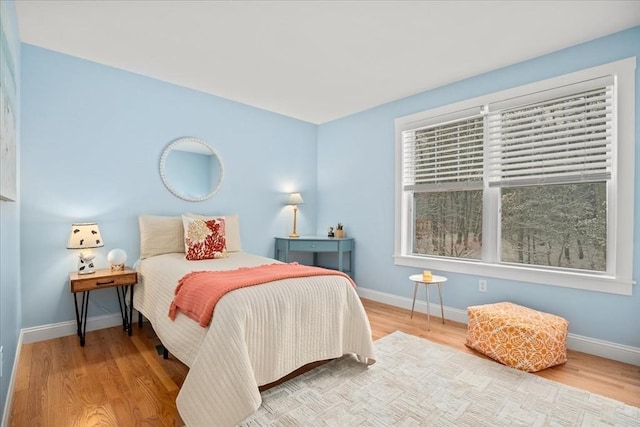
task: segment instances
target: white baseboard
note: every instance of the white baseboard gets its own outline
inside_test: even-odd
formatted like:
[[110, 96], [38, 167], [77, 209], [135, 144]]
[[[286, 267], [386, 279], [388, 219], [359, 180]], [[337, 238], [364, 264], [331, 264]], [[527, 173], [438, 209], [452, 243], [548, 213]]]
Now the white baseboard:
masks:
[[[44, 325], [22, 329], [21, 334], [24, 344], [62, 337], [72, 335], [76, 335], [77, 331], [77, 325], [76, 321], [66, 321], [66, 322]], [[122, 325], [122, 317], [120, 313], [110, 314], [87, 318], [86, 332]]]
[[[358, 286], [356, 289], [360, 297], [367, 299], [410, 310], [412, 303], [412, 298], [404, 297], [399, 296], [365, 288]], [[444, 305], [444, 313], [445, 319], [467, 324], [468, 322], [468, 316], [466, 311]], [[436, 294], [435, 301], [431, 300], [430, 307], [431, 314], [440, 317], [440, 303]], [[415, 308], [415, 312], [427, 313], [427, 306], [426, 301], [416, 299]]]
[[569, 333], [567, 339], [567, 348], [577, 351], [594, 355], [622, 362], [640, 366], [640, 348], [625, 345]]
[[[567, 348], [573, 350], [590, 354], [609, 359], [640, 366], [640, 348], [625, 345], [569, 333], [567, 337]], [[412, 298], [403, 297], [378, 291], [361, 287], [357, 287], [357, 292], [363, 298], [410, 310], [412, 303]], [[444, 314], [446, 319], [466, 324], [468, 323], [468, 316], [465, 310], [444, 306]], [[437, 295], [430, 303], [430, 310], [432, 315], [440, 316], [440, 307]], [[422, 313], [427, 313], [427, 308], [426, 301], [422, 301], [416, 300], [415, 311]]]
[[7, 395], [5, 401], [4, 411], [2, 419], [1, 426], [4, 427], [9, 425], [9, 419], [12, 407], [14, 386], [18, 364], [20, 357], [23, 340], [23, 336], [20, 332], [18, 339], [16, 351], [14, 361], [7, 391]]

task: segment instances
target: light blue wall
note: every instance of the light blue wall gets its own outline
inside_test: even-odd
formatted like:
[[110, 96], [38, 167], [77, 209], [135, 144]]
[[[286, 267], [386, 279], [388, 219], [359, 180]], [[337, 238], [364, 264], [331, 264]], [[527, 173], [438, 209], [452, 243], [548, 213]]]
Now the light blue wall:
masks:
[[[640, 56], [640, 26], [603, 38], [393, 102], [319, 126], [318, 135], [318, 233], [324, 233], [327, 227], [339, 221], [344, 223], [347, 234], [357, 239], [356, 266], [358, 286], [410, 298], [413, 287], [407, 276], [416, 273], [417, 269], [395, 266], [392, 259], [394, 243], [394, 164], [395, 148], [394, 119], [403, 116], [486, 94], [633, 56]], [[462, 310], [471, 305], [507, 300], [561, 315], [569, 320], [571, 333], [640, 348], [640, 285], [636, 284], [631, 297], [489, 278], [487, 293], [478, 293], [478, 277], [441, 271], [450, 278], [444, 289], [445, 304]], [[635, 224], [623, 224], [634, 236], [634, 279], [638, 281], [640, 249], [640, 136], [640, 121], [636, 119]], [[640, 112], [640, 80], [636, 69], [636, 118]]]
[[[0, 380], [0, 420], [4, 418], [5, 406], [8, 392], [9, 382], [14, 365], [21, 323], [20, 298], [20, 222], [21, 198], [19, 173], [20, 169], [20, 133], [19, 129], [20, 119], [20, 45], [15, 5], [13, 1], [0, 1], [0, 16], [1, 24], [11, 51], [14, 56], [13, 60], [17, 90], [16, 109], [15, 113], [17, 122], [16, 148], [18, 161], [17, 170], [17, 202], [0, 201], [0, 344], [3, 348], [4, 360], [2, 376]], [[0, 47], [0, 55], [10, 55]]]
[[[22, 44], [22, 201], [21, 222], [23, 327], [31, 327], [76, 319], [68, 282], [68, 272], [75, 269], [77, 253], [65, 248], [71, 223], [75, 221], [97, 221], [106, 247], [97, 249], [97, 267], [107, 267], [106, 255], [112, 248], [124, 248], [133, 262], [139, 253], [138, 215], [143, 213], [169, 215], [191, 212], [219, 214], [239, 213], [243, 250], [263, 255], [272, 255], [273, 236], [289, 234], [292, 213], [283, 204], [289, 191], [301, 191], [305, 200], [305, 209], [299, 211], [298, 226], [302, 232], [311, 233], [315, 230], [317, 127], [311, 124], [188, 89], [29, 45]], [[225, 180], [218, 194], [204, 202], [185, 202], [169, 193], [160, 179], [159, 162], [162, 150], [172, 141], [185, 135], [205, 140], [217, 150], [225, 165]], [[88, 316], [119, 312], [115, 291], [92, 292]]]

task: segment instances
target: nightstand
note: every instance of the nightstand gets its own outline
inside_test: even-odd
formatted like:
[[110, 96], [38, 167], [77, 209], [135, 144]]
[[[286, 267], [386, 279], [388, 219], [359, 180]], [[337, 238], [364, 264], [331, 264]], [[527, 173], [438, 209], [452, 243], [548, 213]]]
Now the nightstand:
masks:
[[[313, 265], [318, 266], [318, 254], [323, 253], [332, 252], [337, 253], [338, 259], [338, 270], [347, 274], [353, 279], [354, 277], [354, 258], [355, 242], [353, 238], [333, 238], [321, 236], [303, 236], [298, 238], [284, 237], [276, 237], [274, 255], [276, 259], [288, 263], [290, 252], [313, 252]], [[349, 270], [344, 270], [343, 254], [348, 254], [349, 259], [348, 266]]]
[[[117, 293], [123, 324], [123, 330], [127, 331], [130, 337], [132, 334], [132, 318], [134, 286], [137, 282], [137, 272], [127, 268], [123, 271], [112, 271], [108, 269], [97, 270], [95, 273], [81, 275], [76, 272], [69, 273], [70, 291], [73, 293], [75, 306], [77, 325], [77, 333], [80, 338], [81, 347], [85, 345], [85, 341], [89, 293], [94, 290], [110, 288], [115, 288]], [[82, 292], [82, 299], [80, 311], [78, 308], [78, 293]], [[128, 308], [126, 300], [127, 294], [129, 295], [129, 303]]]

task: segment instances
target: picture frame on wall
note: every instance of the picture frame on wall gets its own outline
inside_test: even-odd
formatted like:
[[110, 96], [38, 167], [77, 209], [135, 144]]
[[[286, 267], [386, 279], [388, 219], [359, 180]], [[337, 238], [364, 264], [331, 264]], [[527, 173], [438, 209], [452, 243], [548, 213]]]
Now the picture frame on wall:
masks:
[[17, 92], [16, 87], [16, 55], [11, 49], [6, 35], [4, 22], [0, 22], [0, 200], [11, 201], [17, 201], [17, 168], [16, 135], [17, 128], [16, 109]]

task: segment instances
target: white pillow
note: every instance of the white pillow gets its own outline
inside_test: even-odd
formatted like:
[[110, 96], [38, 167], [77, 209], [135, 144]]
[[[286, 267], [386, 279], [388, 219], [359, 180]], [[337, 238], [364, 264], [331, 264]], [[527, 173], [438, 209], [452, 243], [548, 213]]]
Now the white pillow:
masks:
[[184, 216], [194, 218], [207, 220], [220, 218], [224, 218], [225, 222], [225, 232], [227, 252], [237, 252], [242, 251], [241, 244], [239, 224], [239, 218], [238, 214], [234, 214], [221, 216], [212, 216], [190, 213], [185, 213]]
[[184, 232], [182, 216], [162, 216], [140, 215], [139, 218], [140, 240], [140, 258], [143, 259], [157, 255], [168, 253], [184, 253], [185, 249], [184, 242]]

